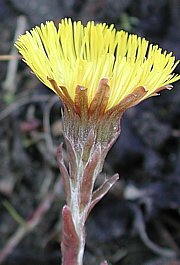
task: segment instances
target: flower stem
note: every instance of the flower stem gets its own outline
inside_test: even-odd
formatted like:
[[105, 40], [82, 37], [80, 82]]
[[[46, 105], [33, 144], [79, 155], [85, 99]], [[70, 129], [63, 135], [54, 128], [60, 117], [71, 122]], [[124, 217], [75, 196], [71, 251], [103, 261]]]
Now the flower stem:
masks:
[[62, 256], [62, 265], [82, 265], [83, 263], [83, 258], [85, 243], [84, 228], [80, 228], [78, 232], [75, 230], [75, 226], [72, 218], [71, 211], [69, 207], [65, 205], [63, 208], [62, 212], [63, 224], [63, 233], [61, 246]]
[[[69, 164], [67, 169], [63, 161], [62, 154], [62, 145], [59, 146], [57, 154], [58, 163], [63, 181], [67, 205], [65, 205], [62, 211], [62, 224], [63, 222], [62, 233], [61, 247], [62, 255], [62, 265], [82, 265], [85, 245], [85, 225], [87, 217], [93, 208], [105, 195], [118, 179], [118, 174], [116, 174], [110, 178], [104, 180], [104, 182], [98, 189], [94, 190], [94, 185], [98, 176], [102, 170], [105, 158], [109, 150], [119, 135], [120, 131], [119, 121], [121, 114], [119, 110], [105, 114], [105, 110], [109, 93], [109, 87], [106, 80], [102, 80], [97, 91], [97, 95], [88, 108], [87, 93], [87, 89], [80, 87], [76, 87], [75, 103], [68, 101], [64, 103], [64, 107], [62, 115], [63, 121], [63, 130], [67, 153], [67, 159]], [[100, 100], [97, 99], [99, 95]]]

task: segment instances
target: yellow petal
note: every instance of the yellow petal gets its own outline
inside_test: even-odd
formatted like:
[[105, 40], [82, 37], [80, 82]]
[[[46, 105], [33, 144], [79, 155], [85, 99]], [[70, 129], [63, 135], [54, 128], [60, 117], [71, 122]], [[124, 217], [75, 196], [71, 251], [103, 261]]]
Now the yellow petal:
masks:
[[57, 29], [52, 21], [40, 25], [40, 27], [36, 27], [24, 35], [20, 36], [15, 45], [23, 56], [23, 60], [27, 63], [34, 73], [42, 82], [56, 93], [48, 79], [53, 79], [59, 87], [62, 86], [66, 88], [72, 100], [74, 101], [76, 87], [79, 86], [87, 88], [88, 105], [90, 106], [98, 87], [99, 81], [104, 78], [108, 78], [109, 82], [110, 90], [109, 100], [107, 106], [107, 110], [115, 106], [138, 87], [145, 87], [147, 91], [146, 98], [152, 95], [158, 88], [174, 82], [180, 79], [180, 75], [176, 75], [172, 72], [178, 64], [175, 60], [171, 53], [164, 52], [156, 45], [149, 44], [146, 39], [123, 31], [116, 31], [113, 25], [108, 26], [104, 23], [96, 24], [92, 21], [84, 27], [80, 21], [72, 23], [71, 19], [63, 19]]

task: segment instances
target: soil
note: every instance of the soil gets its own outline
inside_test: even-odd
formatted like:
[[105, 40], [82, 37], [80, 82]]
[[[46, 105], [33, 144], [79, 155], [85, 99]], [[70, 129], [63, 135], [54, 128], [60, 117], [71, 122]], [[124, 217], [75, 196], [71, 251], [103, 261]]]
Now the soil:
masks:
[[[17, 35], [44, 21], [52, 19], [57, 22], [64, 17], [71, 17], [75, 20], [81, 20], [85, 23], [89, 20], [94, 20], [98, 22], [114, 23], [117, 29], [121, 28], [145, 37], [154, 43], [158, 43], [162, 48], [173, 52], [178, 60], [180, 57], [180, 22], [179, 18], [180, 0], [143, 1], [121, 0], [117, 1], [109, 0], [79, 0], [75, 1], [41, 0], [22, 1], [16, 0], [0, 0], [0, 80], [0, 165], [0, 264], [7, 265], [53, 265], [60, 264], [60, 259], [61, 209], [65, 202], [62, 184], [56, 161], [56, 147], [63, 141], [60, 109], [61, 104], [56, 96], [41, 84], [19, 58], [16, 49], [12, 47]], [[127, 111], [122, 120], [121, 124], [122, 134], [108, 155], [100, 181], [105, 177], [116, 172], [120, 174], [120, 181], [94, 210], [90, 216], [87, 225], [87, 240], [84, 264], [89, 265], [98, 264], [106, 258], [111, 265], [178, 265], [180, 252], [180, 191], [180, 82], [176, 82], [172, 91], [163, 91], [161, 96], [152, 98]], [[177, 74], [180, 68], [176, 67]]]

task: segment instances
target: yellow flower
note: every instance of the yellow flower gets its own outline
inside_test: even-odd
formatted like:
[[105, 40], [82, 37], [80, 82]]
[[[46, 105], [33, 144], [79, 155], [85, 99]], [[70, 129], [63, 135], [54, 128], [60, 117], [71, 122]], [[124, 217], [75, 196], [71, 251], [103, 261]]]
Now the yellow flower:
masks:
[[[110, 109], [116, 106], [125, 98], [139, 87], [144, 87], [146, 93], [143, 97], [143, 99], [153, 95], [163, 87], [180, 79], [180, 75], [175, 75], [173, 72], [178, 63], [173, 55], [164, 51], [156, 45], [149, 44], [147, 40], [123, 31], [116, 31], [113, 25], [108, 26], [105, 23], [96, 25], [91, 21], [84, 27], [80, 21], [72, 23], [71, 19], [63, 19], [57, 29], [52, 21], [35, 28], [31, 30], [24, 35], [20, 36], [15, 45], [19, 50], [25, 61], [39, 79], [61, 97], [64, 93], [62, 87], [66, 88], [71, 100], [74, 102], [77, 85], [81, 87], [87, 88], [87, 96], [89, 107], [97, 91], [98, 86], [101, 79], [106, 79], [110, 88], [106, 110]], [[57, 84], [57, 90], [52, 84], [51, 79]]]

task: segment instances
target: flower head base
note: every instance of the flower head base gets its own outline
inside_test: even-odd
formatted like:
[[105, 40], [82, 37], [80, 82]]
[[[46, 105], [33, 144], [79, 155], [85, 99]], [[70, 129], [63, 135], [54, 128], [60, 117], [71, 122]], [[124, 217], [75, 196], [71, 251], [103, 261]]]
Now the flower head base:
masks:
[[[123, 31], [116, 31], [113, 25], [108, 26], [104, 23], [95, 25], [94, 22], [90, 22], [84, 27], [80, 21], [72, 23], [71, 19], [63, 19], [57, 29], [52, 21], [35, 28], [20, 37], [16, 44], [25, 61], [41, 81], [55, 92], [61, 98], [64, 103], [67, 101], [76, 105], [77, 97], [77, 91], [76, 87], [78, 86], [80, 90], [86, 90], [88, 108], [92, 109], [96, 96], [99, 96], [97, 90], [100, 80], [104, 79], [109, 88], [104, 95], [105, 102], [103, 106], [105, 112], [117, 106], [123, 100], [135, 92], [137, 88], [141, 87], [142, 94], [136, 102], [136, 104], [144, 99], [154, 95], [163, 88], [169, 88], [168, 84], [172, 83], [180, 79], [180, 76], [173, 74], [173, 71], [178, 64], [175, 60], [171, 53], [164, 52], [156, 45], [149, 44], [148, 41], [135, 35], [129, 34]], [[135, 105], [134, 103], [129, 105]]]

